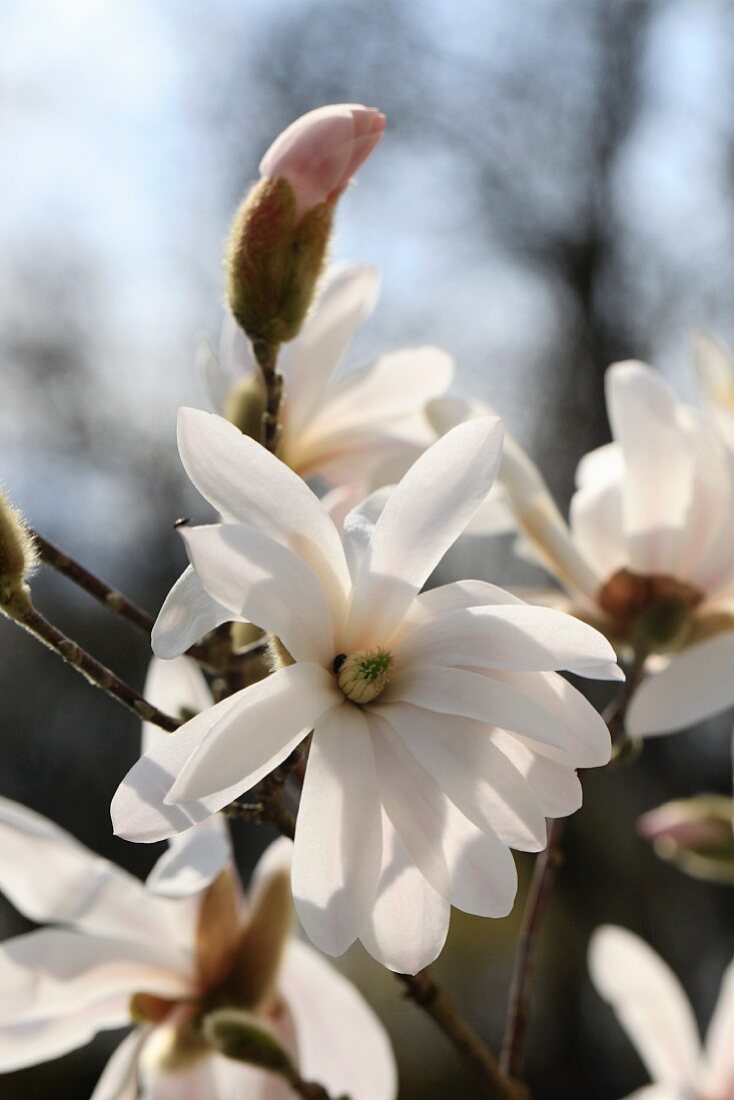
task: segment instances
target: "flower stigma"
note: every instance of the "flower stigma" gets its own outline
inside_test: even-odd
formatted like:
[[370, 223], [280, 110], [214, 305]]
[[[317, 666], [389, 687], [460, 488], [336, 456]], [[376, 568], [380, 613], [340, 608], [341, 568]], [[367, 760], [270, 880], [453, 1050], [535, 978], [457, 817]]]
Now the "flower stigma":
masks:
[[333, 669], [336, 674], [339, 687], [349, 700], [360, 705], [371, 702], [379, 696], [392, 678], [394, 671], [394, 660], [390, 652], [381, 648], [369, 650], [359, 650], [349, 655], [341, 654], [334, 658]]

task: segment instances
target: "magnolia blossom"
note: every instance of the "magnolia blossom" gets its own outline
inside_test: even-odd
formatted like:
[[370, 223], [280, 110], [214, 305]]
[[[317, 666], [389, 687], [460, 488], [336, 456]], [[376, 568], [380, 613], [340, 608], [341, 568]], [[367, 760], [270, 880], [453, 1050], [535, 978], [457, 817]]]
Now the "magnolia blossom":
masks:
[[[282, 347], [279, 360], [286, 396], [281, 412], [281, 434], [277, 455], [297, 473], [330, 489], [325, 503], [339, 524], [351, 508], [378, 487], [397, 480], [436, 436], [423, 411], [428, 401], [447, 390], [453, 375], [453, 362], [447, 354], [434, 347], [407, 348], [379, 357], [375, 362], [335, 379], [341, 362], [356, 333], [375, 305], [379, 282], [376, 270], [367, 264], [333, 266], [328, 273], [319, 300], [297, 338]], [[218, 364], [209, 358], [205, 367], [214, 405], [240, 428], [258, 438], [264, 399], [261, 377], [247, 338], [228, 312], [223, 326]], [[197, 608], [188, 645], [232, 616], [208, 596], [191, 569], [187, 569], [156, 621], [153, 649], [164, 658], [178, 654], [178, 596]]]
[[526, 544], [564, 587], [568, 599], [561, 605], [604, 631], [620, 651], [666, 658], [647, 663], [651, 675], [636, 692], [627, 716], [628, 732], [641, 736], [664, 733], [687, 726], [734, 703], [734, 485], [734, 456], [695, 410], [679, 402], [661, 377], [643, 363], [627, 362], [609, 367], [605, 383], [613, 441], [581, 459], [567, 525], [552, 499], [540, 472], [516, 443], [506, 451], [500, 476]]
[[[291, 937], [292, 909], [289, 884], [291, 841], [279, 840], [266, 851], [255, 871], [247, 900], [243, 895], [232, 860], [224, 819], [216, 817], [177, 839], [157, 863], [145, 884], [88, 850], [41, 816], [5, 799], [0, 800], [0, 886], [21, 912], [36, 922], [58, 925], [13, 938], [0, 947], [0, 1072], [43, 1062], [87, 1043], [97, 1031], [136, 1025], [110, 1060], [94, 1092], [92, 1100], [202, 1100], [286, 1100], [295, 1095], [283, 1079], [261, 1069], [222, 1057], [207, 1041], [207, 1022], [220, 1007], [238, 1010], [282, 1044], [304, 1077], [320, 1080], [335, 1095], [345, 1092], [363, 1100], [392, 1100], [396, 1093], [394, 1062], [385, 1032], [359, 994], [310, 948]], [[185, 658], [169, 664], [154, 662], [146, 687], [159, 704], [194, 709], [211, 701], [204, 679], [194, 663]], [[148, 729], [147, 743], [163, 736]]]
[[260, 175], [265, 178], [284, 178], [290, 183], [296, 198], [297, 218], [319, 203], [335, 201], [379, 142], [385, 129], [385, 117], [379, 110], [358, 104], [335, 104], [318, 108], [300, 117], [278, 136], [260, 162]]
[[734, 964], [730, 965], [724, 976], [718, 1002], [709, 1026], [703, 1049], [692, 1009], [675, 975], [646, 943], [628, 931], [614, 926], [604, 926], [595, 933], [591, 941], [589, 959], [592, 978], [600, 994], [611, 1004], [644, 1063], [654, 1084], [635, 1092], [631, 1100], [734, 1100]]
[[[359, 937], [376, 958], [396, 970], [413, 972], [437, 955], [446, 937], [450, 903], [472, 913], [502, 917], [511, 909], [516, 889], [516, 871], [508, 846], [535, 851], [546, 845], [546, 817], [572, 813], [582, 801], [575, 768], [605, 764], [610, 754], [609, 732], [594, 708], [554, 670], [567, 669], [585, 677], [620, 678], [610, 643], [588, 625], [546, 608], [533, 608], [490, 584], [468, 580], [419, 594], [425, 581], [487, 495], [501, 457], [501, 426], [495, 418], [464, 423], [426, 450], [391, 493], [371, 498], [346, 518], [343, 544], [330, 517], [304, 482], [276, 458], [221, 418], [187, 408], [180, 413], [179, 444], [184, 466], [195, 485], [225, 519], [221, 524], [184, 530], [186, 544], [197, 579], [232, 618], [242, 617], [273, 633], [292, 660], [264, 680], [203, 711], [172, 735], [156, 743], [131, 770], [112, 802], [116, 833], [137, 841], [155, 841], [191, 827], [266, 776], [313, 731], [297, 823], [292, 881], [297, 910], [307, 935], [323, 950], [338, 955]], [[175, 596], [179, 649], [187, 646], [198, 611], [179, 588]]]

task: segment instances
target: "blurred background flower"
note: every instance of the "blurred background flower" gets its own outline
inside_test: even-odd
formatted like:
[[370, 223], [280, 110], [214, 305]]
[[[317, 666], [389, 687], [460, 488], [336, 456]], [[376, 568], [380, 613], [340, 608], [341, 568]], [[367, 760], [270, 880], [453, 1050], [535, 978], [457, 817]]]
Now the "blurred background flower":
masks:
[[[172, 521], [181, 514], [208, 519], [180, 471], [174, 443], [177, 406], [206, 404], [205, 388], [193, 365], [198, 334], [219, 330], [222, 294], [221, 255], [231, 216], [274, 135], [304, 111], [328, 102], [375, 102], [388, 116], [388, 134], [340, 205], [335, 259], [373, 262], [384, 274], [380, 305], [352, 348], [354, 365], [393, 345], [436, 343], [455, 357], [460, 387], [491, 403], [538, 462], [564, 511], [578, 457], [609, 438], [602, 393], [603, 370], [611, 360], [632, 355], [658, 364], [684, 398], [693, 396], [688, 335], [696, 327], [734, 345], [734, 8], [724, 0], [550, 0], [517, 6], [498, 0], [339, 0], [126, 0], [6, 0], [0, 7], [0, 139], [5, 170], [0, 181], [0, 473], [32, 524], [155, 612], [185, 561]], [[546, 922], [530, 1041], [530, 1075], [536, 1100], [612, 1100], [645, 1083], [645, 1071], [590, 989], [584, 961], [587, 936], [603, 920], [640, 932], [680, 975], [702, 1022], [712, 1010], [721, 973], [734, 952], [734, 890], [694, 880], [658, 860], [633, 827], [642, 811], [701, 790], [730, 794], [729, 715], [710, 727], [662, 739], [626, 770], [586, 776], [586, 808], [568, 826], [566, 856]], [[6, 622], [0, 623], [2, 793], [39, 809], [91, 847], [143, 875], [157, 853], [113, 840], [108, 820], [109, 798], [137, 754], [137, 723]], [[437, 970], [472, 1021], [498, 1047], [519, 907], [508, 921], [457, 919]], [[358, 947], [343, 961], [396, 1037], [404, 1099], [444, 1097], [466, 1083], [453, 1052]], [[44, 570], [36, 582], [39, 606], [121, 673], [141, 686], [149, 654], [142, 640]], [[52, 1092], [57, 1100], [87, 1100], [116, 1036], [58, 1063], [0, 1079], [0, 1099]], [[465, 538], [440, 569], [444, 582], [468, 574], [503, 584], [539, 582], [543, 575], [513, 561], [510, 544]], [[243, 869], [251, 866], [266, 836], [239, 826]], [[0, 930], [5, 936], [27, 927], [9, 908], [1, 909]], [[532, 857], [519, 865], [525, 882]]]

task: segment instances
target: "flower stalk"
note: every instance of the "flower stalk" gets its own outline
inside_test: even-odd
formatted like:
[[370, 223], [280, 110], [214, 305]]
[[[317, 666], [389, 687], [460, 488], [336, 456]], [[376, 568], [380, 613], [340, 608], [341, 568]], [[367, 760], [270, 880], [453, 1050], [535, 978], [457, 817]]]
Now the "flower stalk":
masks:
[[256, 338], [253, 342], [253, 352], [261, 371], [265, 388], [265, 409], [262, 416], [261, 429], [261, 442], [270, 452], [275, 453], [280, 435], [279, 416], [283, 390], [283, 377], [277, 370], [278, 345]]

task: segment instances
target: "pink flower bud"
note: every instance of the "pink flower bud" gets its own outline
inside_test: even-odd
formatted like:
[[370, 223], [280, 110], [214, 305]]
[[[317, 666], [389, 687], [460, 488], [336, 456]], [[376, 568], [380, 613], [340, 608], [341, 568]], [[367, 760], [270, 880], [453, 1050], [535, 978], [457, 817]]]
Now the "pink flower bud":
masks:
[[317, 204], [336, 200], [360, 166], [378, 144], [386, 125], [385, 116], [376, 109], [356, 104], [337, 104], [322, 107], [303, 115], [282, 132], [267, 151], [260, 164], [261, 177], [284, 178], [291, 186], [295, 195], [297, 219]]

